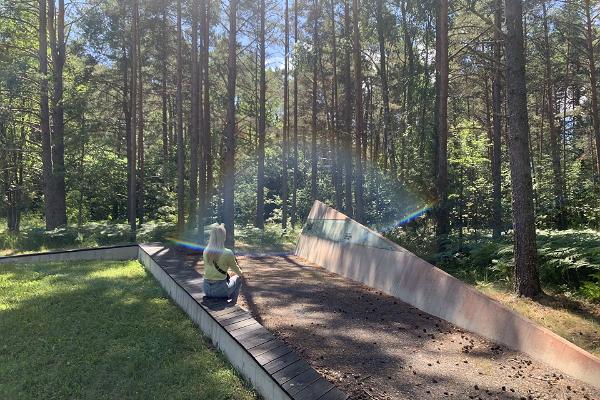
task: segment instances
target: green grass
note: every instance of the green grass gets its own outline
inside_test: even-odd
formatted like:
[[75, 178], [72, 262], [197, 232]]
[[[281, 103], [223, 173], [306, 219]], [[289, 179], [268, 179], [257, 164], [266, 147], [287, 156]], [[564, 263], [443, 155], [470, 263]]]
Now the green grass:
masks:
[[0, 399], [83, 398], [106, 399], [254, 399], [258, 396], [249, 388], [178, 307], [171, 302], [138, 262], [94, 262], [0, 265]]

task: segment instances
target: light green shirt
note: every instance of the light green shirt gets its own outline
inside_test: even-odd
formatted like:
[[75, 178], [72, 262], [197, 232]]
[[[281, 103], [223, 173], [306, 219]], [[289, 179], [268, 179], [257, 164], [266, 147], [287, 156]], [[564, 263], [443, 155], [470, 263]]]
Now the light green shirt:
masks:
[[[229, 249], [225, 248], [223, 252], [217, 261], [217, 263], [220, 269], [227, 272], [230, 269], [237, 274], [241, 276], [242, 275], [242, 271], [238, 265], [235, 257], [233, 252]], [[217, 270], [212, 262], [207, 262], [206, 254], [203, 255], [204, 265], [204, 275], [205, 279], [212, 280], [223, 280], [227, 277]]]

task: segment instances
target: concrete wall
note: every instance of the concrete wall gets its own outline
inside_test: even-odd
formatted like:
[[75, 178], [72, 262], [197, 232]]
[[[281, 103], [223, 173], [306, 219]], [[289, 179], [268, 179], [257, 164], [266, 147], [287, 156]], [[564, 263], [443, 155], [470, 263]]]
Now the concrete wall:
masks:
[[201, 291], [190, 294], [183, 288], [154, 261], [149, 253], [139, 246], [139, 260], [152, 274], [169, 295], [186, 313], [190, 318], [202, 331], [206, 335], [211, 338], [213, 344], [223, 352], [229, 361], [245, 378], [249, 380], [260, 395], [267, 400], [286, 400], [290, 398], [266, 370], [200, 305], [203, 295]]
[[131, 260], [137, 258], [138, 250], [138, 244], [132, 245], [113, 246], [81, 249], [57, 251], [19, 255], [4, 257], [0, 257], [0, 264], [11, 263], [16, 263], [56, 262], [69, 261], [100, 260]]
[[559, 336], [512, 311], [468, 285], [423, 260], [406, 250], [365, 227], [361, 226], [361, 230], [366, 230], [388, 242], [391, 250], [366, 246], [353, 243], [349, 240], [332, 240], [322, 233], [316, 234], [311, 230], [313, 220], [344, 220], [346, 224], [360, 225], [343, 214], [316, 200], [310, 212], [305, 229], [299, 239], [295, 254], [338, 274], [378, 289], [430, 314], [441, 318], [458, 326], [524, 353], [587, 383], [600, 387], [600, 359]]

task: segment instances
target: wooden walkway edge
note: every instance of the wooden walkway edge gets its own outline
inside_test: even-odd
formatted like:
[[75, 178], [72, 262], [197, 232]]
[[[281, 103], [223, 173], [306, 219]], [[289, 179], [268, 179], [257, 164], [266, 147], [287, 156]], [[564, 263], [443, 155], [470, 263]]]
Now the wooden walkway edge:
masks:
[[248, 312], [235, 305], [231, 305], [223, 301], [205, 301], [202, 289], [203, 279], [201, 275], [175, 252], [159, 244], [141, 244], [138, 257], [142, 264], [150, 271], [173, 300], [177, 303], [224, 354], [238, 371], [251, 382], [257, 391], [266, 399], [321, 400], [345, 400], [349, 397], [324, 378], [292, 349], [257, 322]]

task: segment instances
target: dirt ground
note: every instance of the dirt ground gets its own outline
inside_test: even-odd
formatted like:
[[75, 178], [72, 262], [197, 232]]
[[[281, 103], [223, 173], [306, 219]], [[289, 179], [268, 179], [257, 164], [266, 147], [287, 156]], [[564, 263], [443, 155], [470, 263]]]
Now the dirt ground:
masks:
[[322, 268], [294, 256], [277, 257], [238, 257], [245, 274], [240, 305], [249, 310], [258, 321], [293, 347], [317, 370], [354, 399], [600, 399], [600, 390], [569, 377], [528, 357], [453, 326], [376, 290], [328, 272]]

